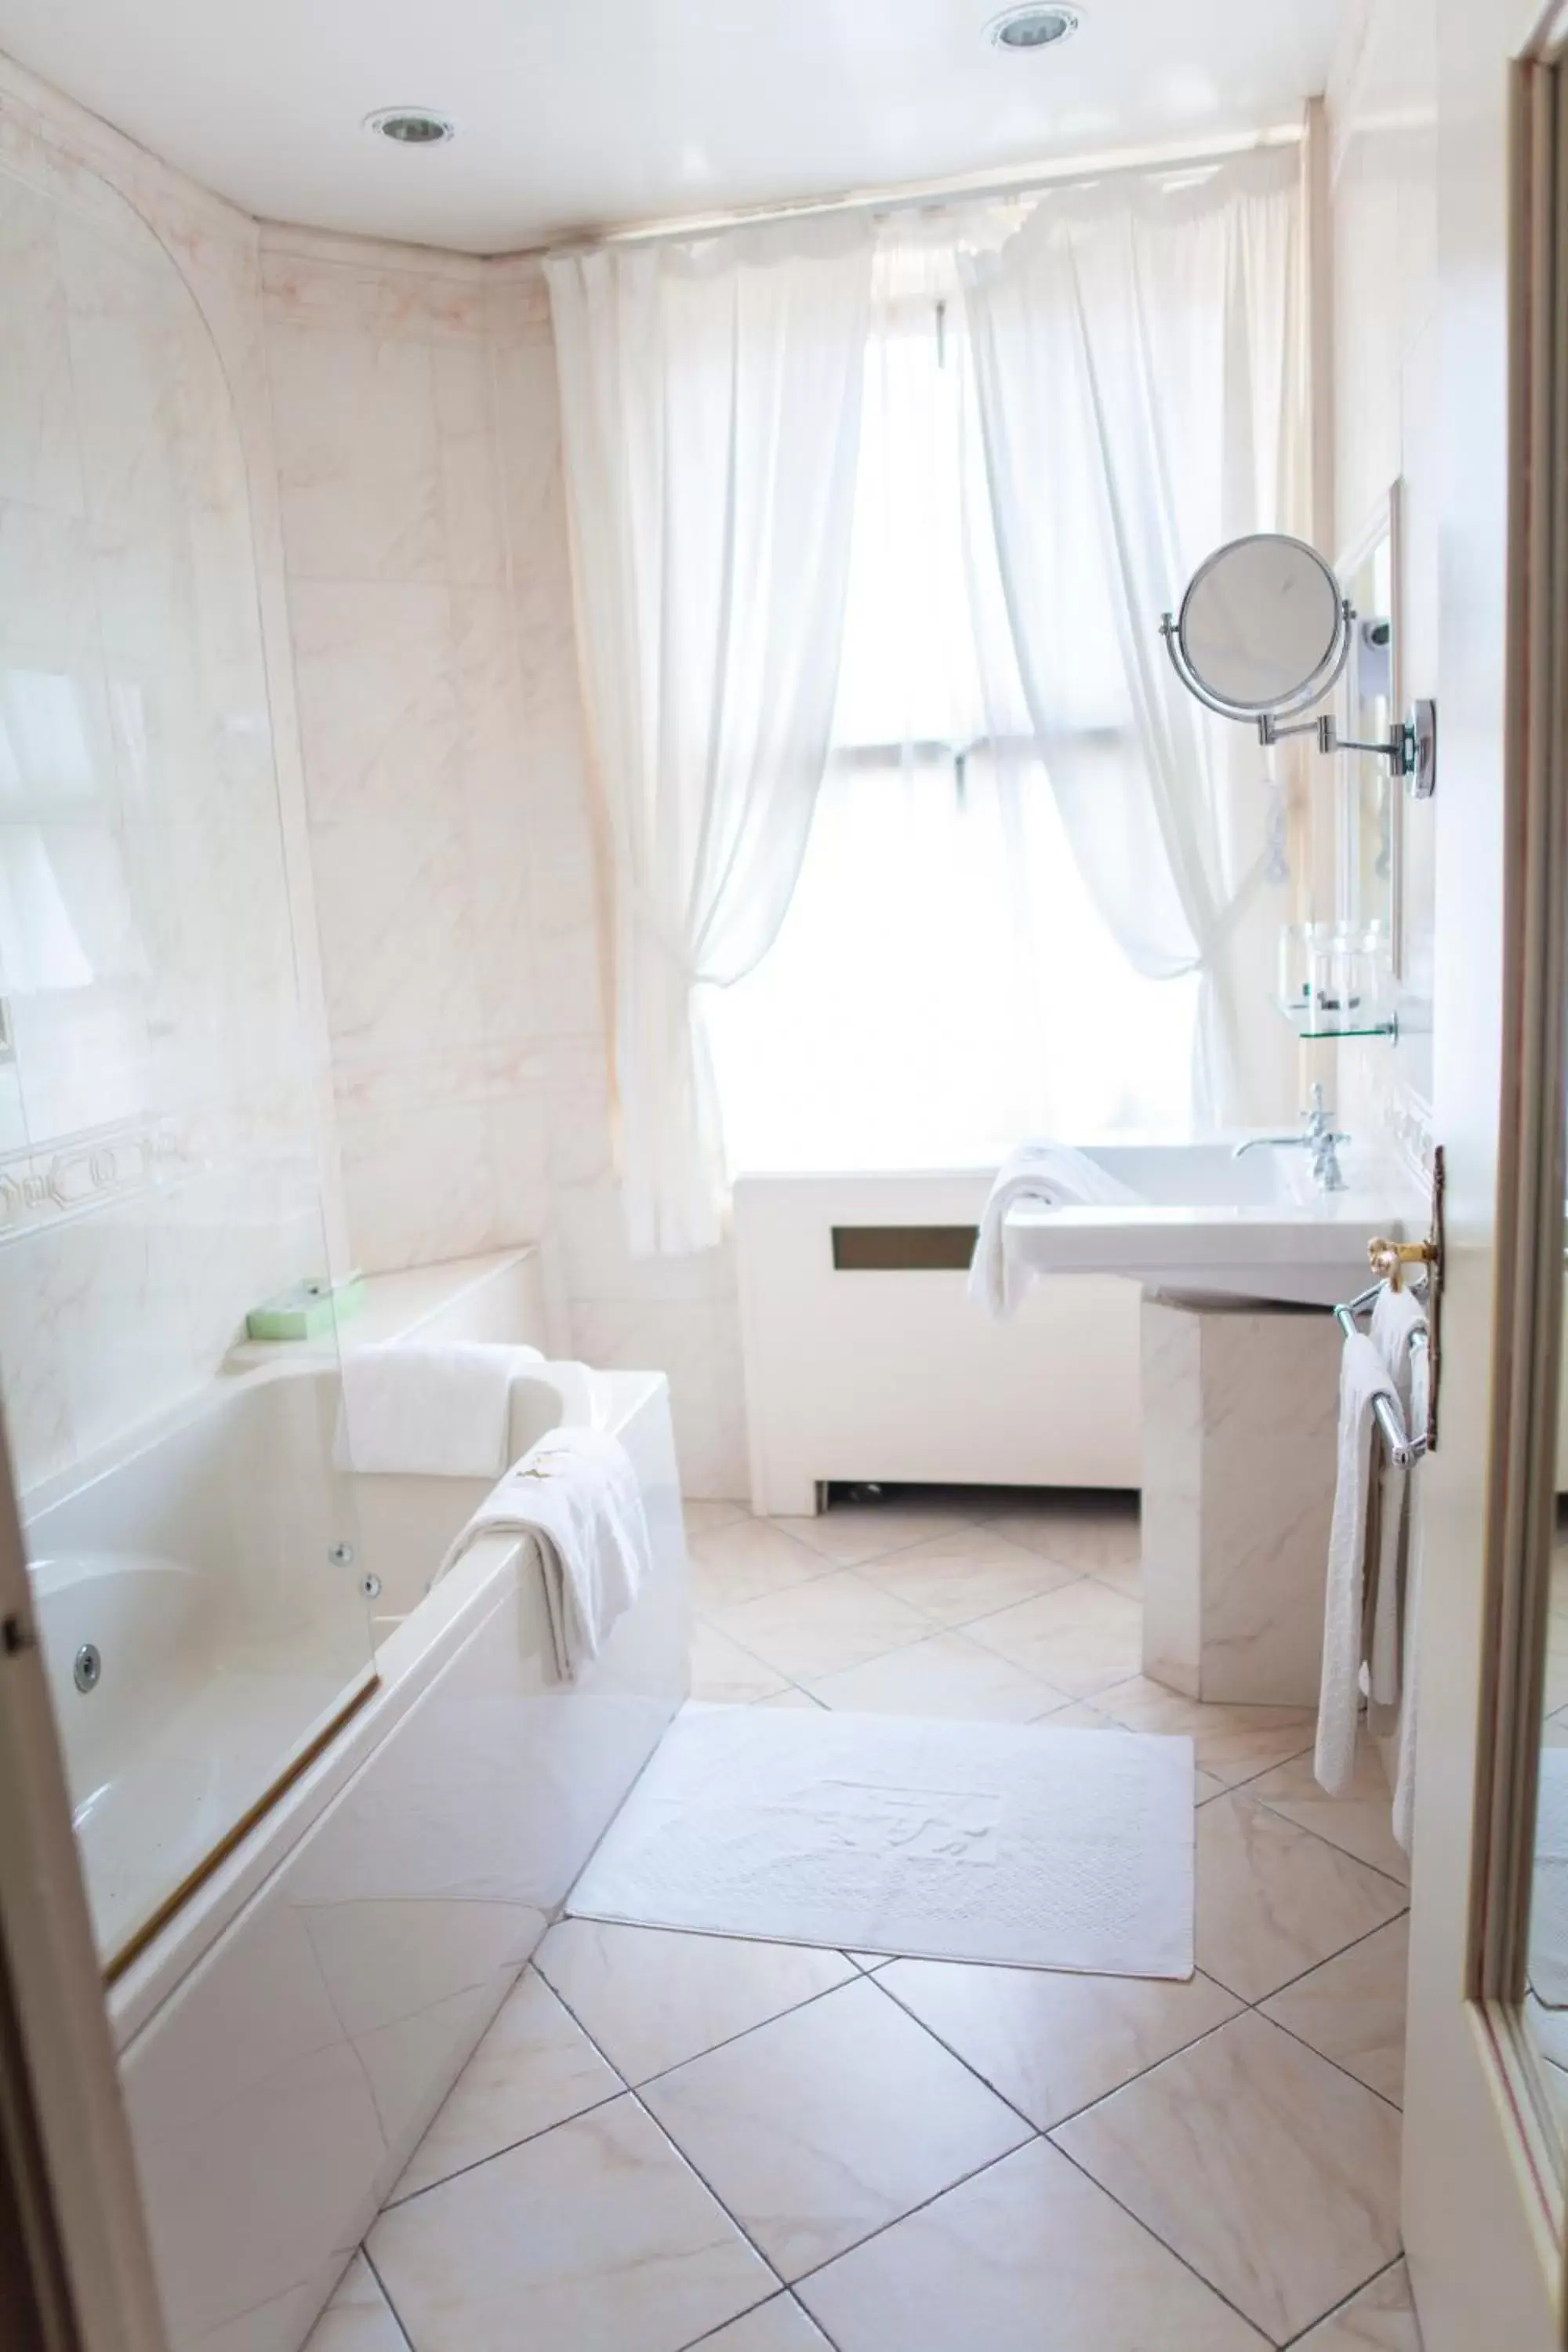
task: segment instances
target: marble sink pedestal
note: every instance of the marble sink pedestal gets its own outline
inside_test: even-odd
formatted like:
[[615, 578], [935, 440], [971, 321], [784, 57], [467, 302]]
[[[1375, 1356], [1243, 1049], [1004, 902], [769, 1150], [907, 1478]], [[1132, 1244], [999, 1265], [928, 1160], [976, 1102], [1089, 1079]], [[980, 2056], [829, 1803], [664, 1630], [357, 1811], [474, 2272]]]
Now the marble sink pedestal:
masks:
[[1143, 1660], [1144, 1674], [1189, 1696], [1213, 1701], [1308, 1706], [1319, 1699], [1327, 1550], [1335, 1480], [1340, 1334], [1328, 1311], [1151, 1293], [1142, 1309]]

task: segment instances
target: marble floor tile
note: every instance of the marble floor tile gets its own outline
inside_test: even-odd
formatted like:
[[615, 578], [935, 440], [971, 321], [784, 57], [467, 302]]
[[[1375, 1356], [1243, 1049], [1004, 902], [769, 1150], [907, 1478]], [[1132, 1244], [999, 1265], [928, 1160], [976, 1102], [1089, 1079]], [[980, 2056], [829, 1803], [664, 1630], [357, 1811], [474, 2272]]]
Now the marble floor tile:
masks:
[[1140, 1605], [1093, 1579], [1084, 1578], [984, 1619], [966, 1629], [971, 1636], [1070, 1696], [1090, 1697], [1136, 1674], [1142, 1653], [1142, 1614]]
[[571, 2352], [677, 2352], [777, 2292], [765, 2264], [647, 2114], [629, 2095], [471, 2169], [383, 2214], [366, 2246], [415, 2352], [517, 2352], [520, 2346], [571, 2347]]
[[1143, 1570], [1142, 1558], [1121, 1563], [1110, 1562], [1100, 1565], [1089, 1571], [1098, 1580], [1122, 1593], [1127, 1597], [1142, 1602], [1143, 1595]]
[[791, 1531], [840, 1566], [851, 1567], [975, 1523], [983, 1506], [958, 1499], [952, 1493], [903, 1497], [882, 1504], [837, 1503], [814, 1517], [788, 1521]]
[[1300, 2340], [1294, 2352], [1423, 2352], [1405, 2263], [1401, 2259]]
[[1402, 1916], [1373, 1933], [1261, 2004], [1262, 2012], [1396, 2105], [1402, 2104], [1409, 1920]]
[[1140, 1674], [1096, 1695], [1096, 1706], [1131, 1729], [1193, 1737], [1197, 1765], [1230, 1786], [1243, 1782], [1312, 1746], [1315, 1718], [1311, 1711], [1269, 1706], [1207, 1703], [1189, 1698]]
[[787, 1678], [714, 1627], [699, 1620], [692, 1628], [691, 1656], [691, 1696], [707, 1703], [742, 1704], [784, 1694], [789, 1688]]
[[1549, 2008], [1540, 2000], [1532, 1990], [1527, 1990], [1524, 2005], [1525, 2021], [1535, 2047], [1545, 2058], [1561, 2070], [1568, 2067], [1568, 2011]]
[[1078, 1572], [1124, 1579], [1130, 1570], [1136, 1574], [1141, 1557], [1141, 1522], [1137, 1496], [1103, 1492], [1061, 1490], [1016, 1497], [1011, 1507], [985, 1522], [989, 1527]]
[[1392, 1832], [1392, 1791], [1374, 1744], [1363, 1738], [1358, 1750], [1352, 1785], [1342, 1797], [1330, 1798], [1316, 1783], [1310, 1752], [1296, 1758], [1249, 1782], [1249, 1794], [1402, 1884], [1408, 1883], [1408, 1864]]
[[808, 1708], [820, 1709], [823, 1703], [805, 1690], [794, 1686], [749, 1703], [763, 1707]]
[[651, 2111], [786, 2282], [805, 2274], [1029, 2137], [1029, 2127], [865, 1976], [657, 2080], [641, 2094]]
[[1209, 1801], [1215, 1797], [1226, 1792], [1226, 1784], [1213, 1774], [1199, 1767], [1194, 1767], [1195, 1803], [1200, 1806]]
[[1049, 2128], [1238, 2013], [1240, 2002], [1199, 1974], [1185, 1983], [901, 1958], [881, 1971], [879, 1982], [943, 2042], [1042, 2130]]
[[713, 1499], [686, 1499], [682, 1505], [683, 1520], [689, 1542], [717, 1528], [751, 1517], [749, 1507], [742, 1502]]
[[804, 2281], [797, 2292], [840, 2352], [1268, 2352], [1264, 2339], [1049, 2143], [1037, 2139]]
[[859, 1572], [945, 1627], [961, 1625], [1076, 1580], [1079, 1572], [1008, 1538], [991, 1526], [960, 1528], [863, 1564]]
[[503, 2003], [401, 2176], [388, 2202], [395, 2202], [620, 2094], [623, 2085], [548, 1985], [530, 1967]]
[[809, 1684], [811, 1694], [827, 1706], [858, 1712], [1027, 1723], [1060, 1706], [1063, 1695], [1001, 1655], [960, 1633], [939, 1635]]
[[1548, 2059], [1542, 2061], [1542, 2074], [1545, 2091], [1555, 2117], [1558, 2132], [1568, 2139], [1568, 2071]]
[[407, 2352], [406, 2340], [363, 2252], [357, 2252], [306, 2343], [305, 2352]]
[[931, 1636], [931, 1622], [900, 1601], [849, 1570], [839, 1570], [786, 1591], [764, 1596], [716, 1612], [712, 1623], [789, 1680], [812, 1681]]
[[635, 2087], [856, 1977], [855, 1965], [841, 1953], [799, 1946], [742, 1940], [567, 1918], [552, 1929], [536, 1954], [536, 1967], [625, 2080]]
[[832, 2352], [826, 2339], [792, 2294], [782, 2294], [705, 2339], [696, 2352]]
[[1247, 1791], [1231, 1790], [1199, 1808], [1196, 1816], [1196, 1958], [1200, 1969], [1247, 2001], [1258, 2002], [1401, 1913], [1406, 1902], [1405, 1889], [1258, 1802]]
[[721, 1608], [803, 1584], [832, 1572], [832, 1566], [822, 1555], [770, 1522], [747, 1516], [700, 1535], [689, 1545], [692, 1597], [695, 1607], [706, 1615]]
[[1066, 2124], [1054, 2136], [1058, 2145], [1277, 2344], [1286, 2344], [1399, 2254], [1399, 2116], [1393, 2107], [1259, 2015], [1242, 2015]]

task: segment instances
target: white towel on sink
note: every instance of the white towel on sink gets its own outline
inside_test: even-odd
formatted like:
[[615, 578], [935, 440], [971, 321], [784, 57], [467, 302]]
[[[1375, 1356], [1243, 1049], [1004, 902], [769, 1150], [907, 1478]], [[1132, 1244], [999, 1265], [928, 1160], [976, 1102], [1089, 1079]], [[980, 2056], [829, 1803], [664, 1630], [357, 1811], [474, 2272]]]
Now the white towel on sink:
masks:
[[1342, 1794], [1353, 1773], [1361, 1699], [1360, 1672], [1364, 1650], [1364, 1611], [1370, 1508], [1373, 1492], [1373, 1447], [1378, 1441], [1373, 1415], [1379, 1396], [1399, 1402], [1393, 1378], [1376, 1346], [1363, 1334], [1352, 1331], [1344, 1341], [1341, 1369], [1337, 1480], [1329, 1546], [1321, 1685], [1314, 1763], [1316, 1779], [1330, 1795]]
[[1037, 1141], [1022, 1145], [1010, 1154], [997, 1174], [983, 1213], [969, 1276], [968, 1298], [996, 1320], [1010, 1317], [1036, 1277], [1033, 1270], [1020, 1259], [1007, 1220], [1013, 1205], [1028, 1199], [1052, 1207], [1127, 1204], [1140, 1199], [1136, 1192], [1082, 1151], [1069, 1146]]
[[508, 1463], [510, 1391], [513, 1376], [544, 1359], [531, 1347], [461, 1342], [423, 1344], [410, 1340], [349, 1348], [342, 1356], [342, 1393], [332, 1458], [337, 1468], [359, 1473], [495, 1477]]
[[476, 1540], [490, 1531], [531, 1536], [537, 1540], [556, 1668], [562, 1681], [574, 1681], [600, 1654], [615, 1622], [631, 1607], [651, 1569], [651, 1546], [637, 1472], [623, 1444], [605, 1431], [565, 1425], [550, 1432], [496, 1486], [448, 1549], [432, 1582], [438, 1582]]

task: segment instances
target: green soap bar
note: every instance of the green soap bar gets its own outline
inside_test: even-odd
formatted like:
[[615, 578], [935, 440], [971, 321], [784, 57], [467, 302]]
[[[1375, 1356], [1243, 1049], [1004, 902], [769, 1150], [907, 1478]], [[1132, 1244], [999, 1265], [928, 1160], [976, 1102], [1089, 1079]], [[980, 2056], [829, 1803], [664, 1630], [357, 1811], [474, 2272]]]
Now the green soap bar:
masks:
[[363, 1306], [366, 1294], [364, 1277], [356, 1272], [334, 1286], [310, 1279], [277, 1295], [247, 1315], [247, 1331], [249, 1340], [268, 1342], [296, 1341], [329, 1335], [336, 1326]]

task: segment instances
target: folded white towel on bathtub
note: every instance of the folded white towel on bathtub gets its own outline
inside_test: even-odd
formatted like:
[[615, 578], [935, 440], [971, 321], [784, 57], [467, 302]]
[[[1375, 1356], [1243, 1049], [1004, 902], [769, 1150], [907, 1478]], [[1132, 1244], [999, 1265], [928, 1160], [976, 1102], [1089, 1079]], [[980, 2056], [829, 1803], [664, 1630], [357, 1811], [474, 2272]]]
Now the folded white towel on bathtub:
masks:
[[342, 1361], [342, 1398], [334, 1445], [334, 1466], [360, 1473], [496, 1477], [508, 1464], [511, 1381], [518, 1373], [544, 1360], [536, 1348], [468, 1342], [426, 1344], [400, 1341], [345, 1349]]
[[489, 1532], [533, 1536], [538, 1545], [557, 1673], [563, 1681], [574, 1681], [599, 1654], [616, 1620], [631, 1607], [652, 1568], [651, 1547], [638, 1481], [629, 1455], [617, 1439], [604, 1431], [569, 1424], [549, 1432], [499, 1483], [450, 1547], [437, 1573], [437, 1582], [478, 1538]]
[[1025, 1143], [1011, 1153], [999, 1171], [984, 1210], [969, 1276], [968, 1297], [995, 1320], [1010, 1317], [1036, 1276], [1020, 1259], [1006, 1221], [1013, 1206], [1027, 1199], [1053, 1207], [1124, 1205], [1141, 1197], [1083, 1152], [1072, 1147], [1044, 1142]]

